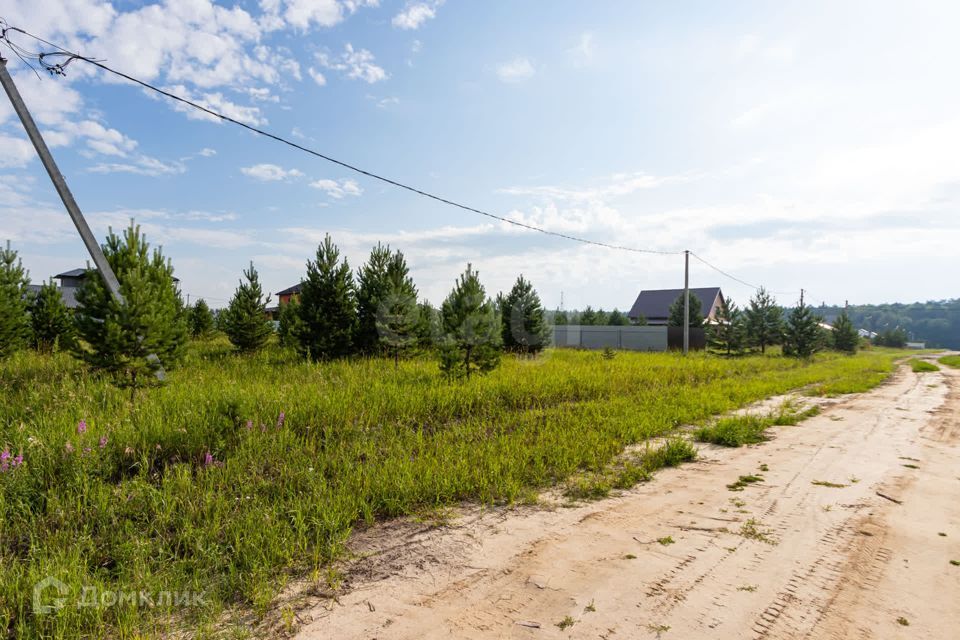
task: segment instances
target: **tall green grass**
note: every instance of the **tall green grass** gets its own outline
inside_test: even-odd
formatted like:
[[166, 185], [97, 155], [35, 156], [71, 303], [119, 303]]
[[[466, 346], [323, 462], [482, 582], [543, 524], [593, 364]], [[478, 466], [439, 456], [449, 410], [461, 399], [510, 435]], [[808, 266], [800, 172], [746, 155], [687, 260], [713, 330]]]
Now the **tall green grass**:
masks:
[[[534, 361], [509, 358], [491, 375], [453, 384], [439, 377], [435, 361], [419, 359], [394, 364], [376, 359], [320, 364], [301, 363], [274, 348], [252, 357], [234, 356], [223, 341], [194, 344], [183, 367], [170, 373], [168, 385], [141, 393], [137, 402], [64, 356], [22, 353], [0, 363], [0, 447], [23, 455], [23, 464], [0, 474], [0, 629], [12, 637], [159, 637], [179, 628], [212, 629], [225, 610], [237, 607], [263, 612], [289, 577], [322, 570], [341, 553], [352, 529], [385, 518], [466, 500], [493, 503], [513, 502], [578, 473], [600, 472], [628, 446], [777, 393], [812, 385], [824, 392], [873, 385], [892, 371], [892, 355], [867, 353], [852, 357], [821, 355], [809, 363], [776, 357], [715, 358], [699, 355], [621, 353], [613, 360], [594, 352], [550, 351]], [[50, 575], [67, 585], [66, 607], [37, 616], [32, 609], [33, 585]], [[76, 607], [84, 588], [106, 594], [108, 606]], [[125, 598], [112, 605], [110, 592], [154, 594], [152, 606]], [[619, 483], [626, 485], [643, 477], [641, 465]], [[183, 592], [203, 594], [183, 607]]]

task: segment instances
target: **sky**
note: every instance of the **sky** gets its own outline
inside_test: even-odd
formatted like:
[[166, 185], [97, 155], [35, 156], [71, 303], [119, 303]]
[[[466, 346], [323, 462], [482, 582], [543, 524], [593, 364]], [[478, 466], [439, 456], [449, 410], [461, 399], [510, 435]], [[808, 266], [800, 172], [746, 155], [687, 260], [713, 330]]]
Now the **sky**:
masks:
[[[956, 80], [960, 2], [729, 2], [373, 0], [162, 0], [0, 0], [0, 14], [8, 23], [234, 117], [351, 164], [518, 222], [605, 243], [659, 251], [690, 250], [742, 283], [691, 259], [690, 286], [718, 286], [741, 304], [762, 284], [787, 306], [795, 303], [802, 287], [813, 304], [907, 302], [959, 297], [956, 273], [960, 243], [960, 84]], [[2, 54], [97, 237], [135, 221], [173, 263], [183, 295], [224, 307], [251, 260], [270, 293], [297, 283], [327, 232], [356, 269], [378, 241], [404, 252], [422, 297], [438, 305], [470, 262], [490, 295], [509, 288], [520, 273], [535, 285], [546, 307], [628, 309], [641, 289], [682, 287], [683, 256], [619, 251], [550, 237], [423, 198], [210, 118], [76, 61], [66, 77], [38, 76], [4, 49]], [[86, 263], [89, 257], [4, 95], [0, 99], [0, 241], [11, 240], [35, 282]], [[40, 52], [50, 48], [13, 33], [18, 45]]]

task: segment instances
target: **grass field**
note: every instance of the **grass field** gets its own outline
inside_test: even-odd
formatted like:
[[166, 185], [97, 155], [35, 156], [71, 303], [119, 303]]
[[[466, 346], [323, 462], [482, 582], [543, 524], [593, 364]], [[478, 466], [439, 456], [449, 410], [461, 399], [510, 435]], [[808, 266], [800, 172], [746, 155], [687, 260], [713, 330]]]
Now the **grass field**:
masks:
[[[723, 358], [695, 355], [620, 353], [608, 360], [599, 352], [551, 351], [534, 360], [508, 358], [493, 374], [454, 384], [442, 380], [432, 359], [408, 360], [395, 372], [392, 362], [374, 359], [316, 365], [298, 362], [275, 348], [252, 357], [233, 356], [225, 342], [194, 343], [184, 365], [170, 374], [167, 386], [142, 392], [134, 406], [127, 393], [88, 373], [68, 357], [20, 353], [0, 364], [0, 445], [23, 461], [0, 472], [0, 629], [12, 637], [157, 637], [182, 627], [219, 636], [224, 611], [236, 607], [263, 613], [289, 578], [306, 575], [337, 584], [328, 562], [342, 553], [352, 527], [465, 500], [492, 503], [532, 500], [538, 491], [577, 474], [602, 472], [628, 445], [671, 433], [679, 425], [696, 424], [759, 399], [803, 386], [820, 395], [863, 391], [881, 382], [893, 368], [894, 352], [866, 352], [856, 356], [821, 355], [809, 363], [778, 357]], [[33, 609], [33, 586], [48, 575], [64, 583], [64, 606], [55, 612], [36, 614]], [[644, 465], [671, 464], [687, 455], [679, 449], [662, 452]], [[620, 479], [625, 487], [648, 476], [643, 466]]]

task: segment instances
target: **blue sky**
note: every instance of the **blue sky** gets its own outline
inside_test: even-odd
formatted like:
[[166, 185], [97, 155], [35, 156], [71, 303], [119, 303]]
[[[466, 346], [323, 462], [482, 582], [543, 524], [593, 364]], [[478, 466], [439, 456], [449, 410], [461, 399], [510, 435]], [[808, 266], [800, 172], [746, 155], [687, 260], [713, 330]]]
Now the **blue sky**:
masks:
[[[244, 1], [0, 0], [0, 17], [39, 35], [345, 161], [521, 222], [600, 241], [660, 250], [690, 249], [730, 273], [782, 293], [780, 302], [792, 304], [802, 286], [816, 303], [907, 301], [956, 297], [956, 254], [960, 241], [960, 84], [953, 81], [960, 45], [954, 34], [960, 6], [951, 2], [465, 2], [454, 0], [284, 0]], [[37, 77], [13, 59], [10, 68], [98, 236], [133, 217], [173, 261], [185, 294], [224, 306], [247, 262], [253, 260], [270, 292], [297, 282], [323, 234], [329, 232], [356, 268], [379, 239], [406, 253], [422, 296], [439, 304], [468, 261], [478, 268], [489, 293], [508, 288], [521, 271], [538, 287], [546, 306], [595, 307], [627, 309], [640, 289], [682, 286], [682, 257], [623, 253], [542, 236], [399, 191], [225, 124], [210, 121], [76, 62], [64, 78]], [[5, 100], [0, 108], [0, 240], [11, 239], [35, 281], [86, 263], [86, 253]], [[693, 261], [692, 285], [718, 286], [743, 303], [752, 290]]]

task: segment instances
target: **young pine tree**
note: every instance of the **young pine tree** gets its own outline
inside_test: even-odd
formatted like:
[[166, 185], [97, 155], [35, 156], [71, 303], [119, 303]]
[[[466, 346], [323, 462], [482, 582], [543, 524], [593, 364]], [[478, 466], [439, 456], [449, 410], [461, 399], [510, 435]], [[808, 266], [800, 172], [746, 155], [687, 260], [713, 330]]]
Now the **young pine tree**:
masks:
[[27, 296], [29, 281], [28, 274], [24, 269], [16, 251], [12, 250], [8, 241], [5, 249], [0, 250], [0, 358], [4, 357], [26, 345], [30, 336], [30, 322]]
[[139, 227], [132, 222], [120, 237], [111, 230], [103, 247], [104, 254], [119, 282], [123, 303], [112, 297], [99, 272], [89, 268], [76, 297], [78, 304], [74, 316], [78, 338], [73, 347], [75, 355], [93, 367], [111, 373], [119, 384], [134, 390], [151, 382], [160, 367], [168, 369], [176, 364], [183, 354], [188, 334], [186, 314], [173, 277], [173, 268], [169, 260], [165, 260], [159, 248], [150, 253], [148, 244]]
[[71, 313], [64, 302], [60, 291], [52, 279], [42, 285], [40, 290], [31, 302], [30, 313], [34, 345], [37, 350], [46, 353], [52, 352], [58, 348], [70, 348], [73, 343], [74, 328]]
[[823, 347], [823, 337], [818, 317], [814, 315], [812, 308], [801, 301], [798, 306], [791, 310], [786, 323], [783, 336], [783, 351], [784, 355], [800, 358], [810, 358]]
[[559, 309], [554, 312], [553, 319], [553, 324], [559, 326], [563, 326], [568, 324], [568, 316], [567, 312]]
[[266, 314], [266, 307], [270, 299], [269, 295], [264, 299], [257, 271], [251, 261], [249, 269], [242, 272], [246, 282], [241, 280], [225, 311], [224, 330], [230, 341], [238, 351], [248, 353], [256, 351], [263, 347], [273, 332], [272, 325]]
[[386, 270], [387, 291], [380, 301], [376, 321], [376, 326], [381, 344], [388, 348], [394, 357], [395, 368], [399, 368], [399, 359], [401, 352], [416, 344], [418, 339], [417, 332], [420, 310], [417, 304], [417, 291], [402, 253], [398, 251], [389, 258]]
[[378, 243], [372, 250], [368, 261], [356, 273], [357, 326], [354, 341], [357, 351], [368, 354], [377, 352], [381, 345], [378, 329], [378, 315], [382, 302], [389, 293], [391, 284], [388, 280], [388, 266], [392, 257], [389, 246], [384, 246]]
[[[698, 297], [691, 291], [689, 294], [689, 328], [702, 328], [704, 319], [702, 312], [702, 304]], [[684, 295], [681, 293], [670, 306], [668, 321], [668, 326], [677, 327], [684, 327]]]
[[476, 271], [468, 264], [466, 271], [462, 274], [441, 308], [441, 327], [443, 334], [440, 353], [441, 370], [450, 377], [470, 376], [474, 372], [485, 373], [499, 366], [501, 351], [501, 324], [492, 302], [488, 299]]
[[545, 320], [545, 315], [539, 296], [530, 283], [521, 274], [507, 295], [500, 297], [501, 333], [503, 346], [508, 350], [524, 354], [533, 354], [542, 350], [549, 342], [550, 330]]
[[607, 326], [626, 326], [630, 325], [630, 321], [628, 317], [617, 309], [615, 308], [609, 315], [607, 319]]
[[744, 332], [744, 323], [743, 314], [732, 299], [728, 299], [718, 307], [714, 323], [708, 326], [707, 333], [708, 346], [715, 352], [730, 355], [739, 354], [743, 352]]
[[589, 304], [579, 315], [578, 324], [582, 326], [592, 326], [597, 324], [597, 317], [598, 319], [597, 311], [593, 309]]
[[839, 351], [851, 354], [855, 354], [859, 346], [859, 335], [848, 315], [845, 309], [835, 320], [832, 330], [832, 337], [833, 347]]
[[783, 313], [781, 308], [776, 304], [775, 300], [762, 286], [750, 300], [749, 307], [744, 311], [747, 342], [752, 346], [759, 347], [763, 354], [767, 346], [778, 344], [782, 341], [783, 327]]
[[212, 312], [206, 302], [201, 297], [190, 310], [189, 319], [191, 337], [198, 338], [202, 338], [207, 336], [213, 331], [214, 325], [214, 317]]
[[302, 332], [302, 321], [300, 315], [300, 303], [298, 297], [293, 297], [286, 303], [281, 303], [279, 309], [279, 318], [278, 335], [280, 344], [285, 347], [299, 348], [299, 337]]
[[433, 308], [429, 301], [425, 300], [418, 304], [418, 319], [414, 331], [417, 339], [415, 344], [422, 349], [427, 349], [431, 348], [436, 344], [440, 332], [439, 323], [439, 314], [437, 309]]
[[340, 261], [339, 251], [328, 234], [316, 252], [316, 259], [307, 263], [307, 275], [301, 286], [300, 315], [302, 323], [298, 339], [300, 353], [315, 361], [350, 356], [354, 351], [354, 335], [357, 323], [356, 299], [353, 280], [347, 260]]

